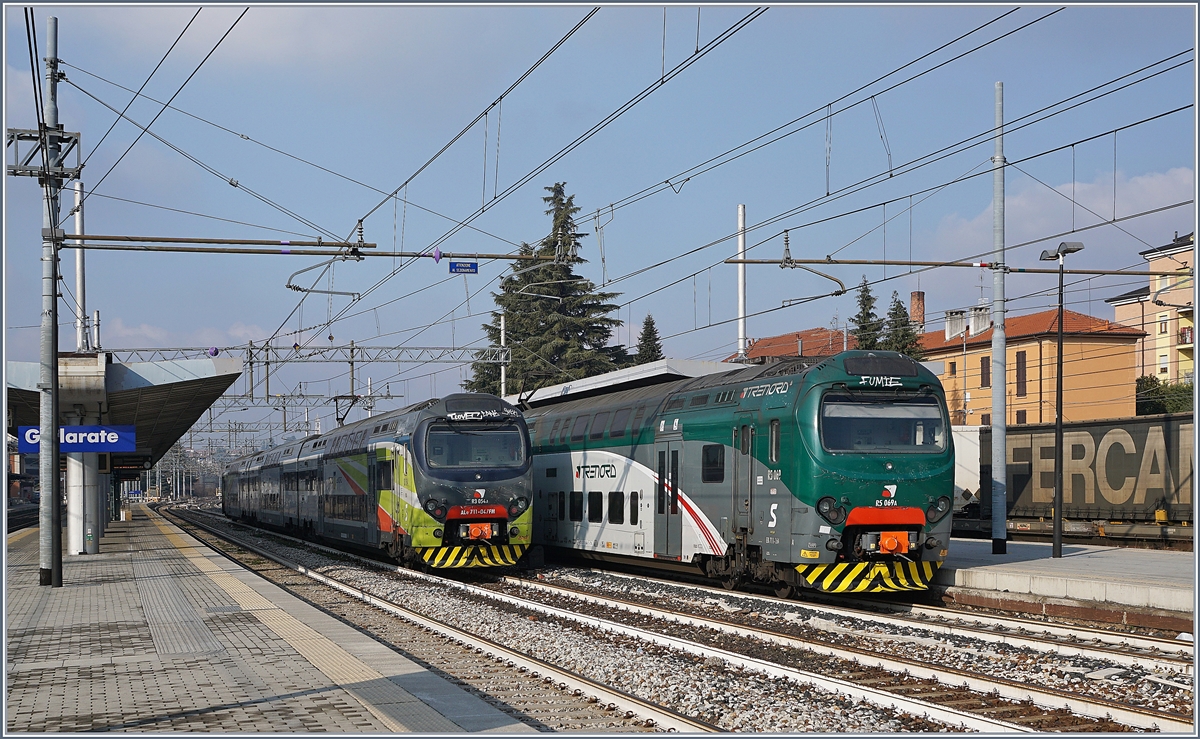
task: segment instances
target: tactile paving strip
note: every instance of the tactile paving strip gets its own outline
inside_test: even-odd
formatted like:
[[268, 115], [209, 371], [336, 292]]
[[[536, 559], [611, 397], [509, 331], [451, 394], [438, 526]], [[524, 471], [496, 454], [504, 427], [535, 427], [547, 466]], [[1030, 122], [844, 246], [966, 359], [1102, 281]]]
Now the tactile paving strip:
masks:
[[264, 625], [280, 637], [333, 682], [359, 699], [372, 715], [394, 732], [461, 732], [462, 728], [324, 636], [312, 629], [212, 562], [156, 515], [152, 520], [164, 536], [196, 567], [226, 592], [245, 611], [250, 612]]

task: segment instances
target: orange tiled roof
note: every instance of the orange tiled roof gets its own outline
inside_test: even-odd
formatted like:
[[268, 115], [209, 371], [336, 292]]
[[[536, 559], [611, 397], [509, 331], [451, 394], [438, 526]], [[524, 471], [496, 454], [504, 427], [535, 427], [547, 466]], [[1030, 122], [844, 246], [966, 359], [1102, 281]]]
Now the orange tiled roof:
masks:
[[[844, 333], [826, 328], [813, 328], [760, 339], [751, 342], [747, 350], [747, 357], [751, 360], [769, 357], [796, 357], [798, 348], [802, 346], [804, 356], [809, 357], [833, 356], [843, 350]], [[855, 336], [849, 335], [847, 348], [852, 349], [856, 348]], [[737, 357], [735, 353], [723, 361], [731, 361]]]
[[[1079, 336], [1084, 335], [1137, 338], [1146, 334], [1141, 330], [1103, 319], [1064, 309], [1063, 335]], [[1005, 328], [1006, 340], [1010, 342], [1015, 339], [1057, 335], [1057, 308], [1037, 313], [1007, 317]], [[947, 348], [963, 346], [961, 335], [946, 341], [944, 331], [924, 333], [919, 339], [926, 352], [935, 352]], [[967, 339], [967, 346], [990, 345], [993, 330], [989, 327], [986, 331]]]

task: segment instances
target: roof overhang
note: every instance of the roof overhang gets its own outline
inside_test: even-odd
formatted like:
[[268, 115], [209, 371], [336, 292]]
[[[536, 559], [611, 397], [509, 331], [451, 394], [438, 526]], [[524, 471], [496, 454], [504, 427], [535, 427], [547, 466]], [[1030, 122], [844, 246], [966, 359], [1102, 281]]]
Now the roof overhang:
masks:
[[[239, 358], [217, 357], [203, 359], [113, 364], [104, 363], [102, 399], [95, 400], [97, 407], [84, 409], [90, 414], [98, 413], [100, 424], [135, 426], [137, 445], [136, 452], [112, 454], [113, 469], [147, 468], [155, 463], [186, 433], [241, 374], [243, 362]], [[38, 363], [9, 362], [7, 366], [8, 432], [15, 434], [18, 426], [39, 425]], [[75, 409], [60, 402], [59, 423], [65, 425], [77, 423]], [[60, 361], [60, 389], [67, 391], [64, 381], [69, 375], [61, 371], [66, 361]]]

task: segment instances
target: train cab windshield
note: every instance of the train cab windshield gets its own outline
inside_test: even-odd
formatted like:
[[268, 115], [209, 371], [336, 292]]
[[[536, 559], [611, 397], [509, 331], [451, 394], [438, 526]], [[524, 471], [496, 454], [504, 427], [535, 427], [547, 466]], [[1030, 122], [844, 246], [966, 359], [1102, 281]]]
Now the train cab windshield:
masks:
[[867, 394], [827, 394], [822, 400], [820, 425], [823, 447], [833, 452], [890, 453], [938, 453], [946, 450], [948, 425], [938, 399], [932, 395], [900, 396], [874, 396]]
[[446, 421], [430, 424], [426, 435], [425, 458], [430, 468], [451, 469], [511, 467], [516, 469], [525, 465], [527, 454], [522, 428], [515, 422], [507, 421], [500, 423], [471, 423]]

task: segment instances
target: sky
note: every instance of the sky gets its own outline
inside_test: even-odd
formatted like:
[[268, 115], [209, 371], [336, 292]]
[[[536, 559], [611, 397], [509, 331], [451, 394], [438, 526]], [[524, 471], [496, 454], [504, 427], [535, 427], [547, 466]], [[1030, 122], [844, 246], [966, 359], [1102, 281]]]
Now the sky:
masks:
[[[1040, 252], [1068, 239], [1086, 244], [1067, 266], [1097, 269], [1145, 269], [1139, 252], [1196, 229], [1195, 5], [998, 5], [774, 6], [755, 16], [755, 6], [603, 6], [563, 41], [593, 6], [203, 6], [35, 6], [38, 54], [45, 55], [47, 17], [59, 18], [60, 121], [83, 141], [87, 234], [254, 239], [355, 239], [357, 223], [379, 250], [508, 253], [547, 234], [543, 188], [562, 181], [580, 209], [582, 275], [620, 296], [618, 343], [634, 345], [645, 315], [654, 315], [668, 357], [721, 360], [737, 350], [737, 267], [722, 262], [736, 253], [737, 206], [746, 205], [750, 258], [780, 259], [785, 229], [794, 258], [953, 260], [991, 257], [995, 84], [1003, 82], [1007, 264], [1036, 268]], [[88, 251], [86, 308], [100, 311], [104, 348], [331, 345], [481, 346], [503, 260], [482, 262], [478, 275], [450, 276], [446, 261], [375, 258], [335, 264], [316, 287], [353, 295], [301, 294], [286, 287], [289, 277], [322, 261], [306, 257]], [[4, 347], [7, 360], [37, 361], [40, 307], [41, 191], [30, 177], [4, 181]], [[747, 269], [750, 338], [843, 323], [855, 310], [854, 292], [831, 297], [835, 282], [803, 270], [752, 264]], [[991, 300], [992, 274], [977, 268], [821, 267], [851, 289], [866, 276], [884, 314], [891, 295], [925, 291], [928, 330], [940, 330], [943, 312]], [[5, 5], [4, 119], [7, 128], [37, 127], [23, 6]], [[378, 411], [457, 391], [469, 366], [375, 364], [356, 373], [404, 398], [381, 402]], [[348, 392], [348, 367], [295, 363], [275, 369], [271, 387], [330, 395]], [[1107, 298], [1147, 283], [1143, 276], [1068, 281], [1068, 308], [1111, 320]], [[1006, 281], [1010, 315], [1054, 306], [1054, 277], [1013, 274]], [[62, 253], [61, 350], [74, 349], [74, 250]], [[129, 104], [127, 116], [172, 145], [143, 134], [115, 114]], [[279, 418], [253, 410], [238, 420]], [[321, 268], [295, 278], [311, 286]]]

